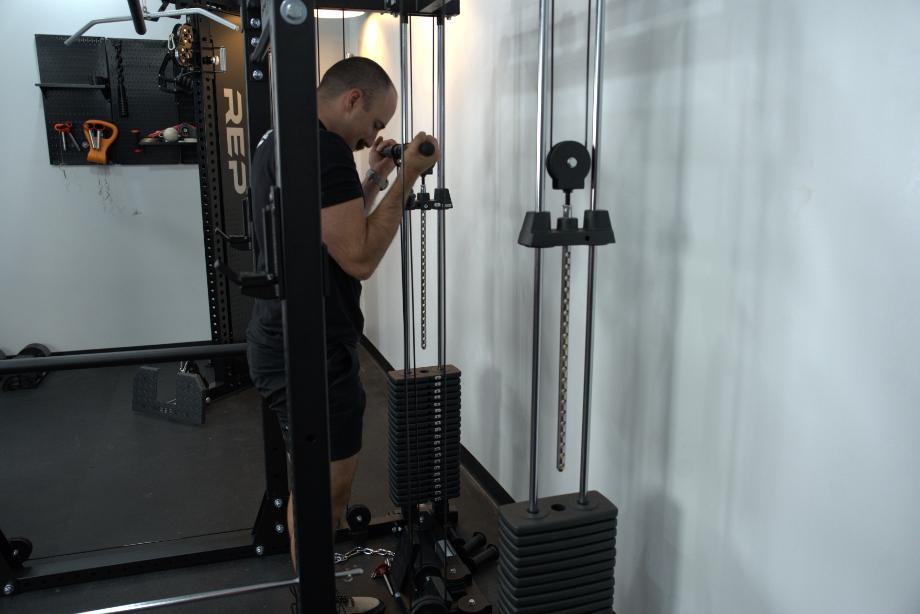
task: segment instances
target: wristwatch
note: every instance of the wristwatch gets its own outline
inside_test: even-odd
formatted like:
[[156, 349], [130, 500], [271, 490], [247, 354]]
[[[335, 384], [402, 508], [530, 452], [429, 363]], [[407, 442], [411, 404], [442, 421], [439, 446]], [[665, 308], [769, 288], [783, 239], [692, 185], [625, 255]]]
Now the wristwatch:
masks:
[[378, 173], [372, 169], [368, 169], [366, 174], [366, 178], [374, 182], [378, 189], [382, 191], [388, 187], [389, 183], [388, 179], [379, 177], [381, 176]]

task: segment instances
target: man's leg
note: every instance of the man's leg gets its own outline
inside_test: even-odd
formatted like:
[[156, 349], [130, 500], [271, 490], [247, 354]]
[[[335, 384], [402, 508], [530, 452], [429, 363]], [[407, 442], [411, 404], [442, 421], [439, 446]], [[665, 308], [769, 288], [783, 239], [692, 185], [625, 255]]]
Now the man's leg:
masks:
[[[333, 536], [339, 520], [350, 499], [352, 486], [358, 463], [358, 453], [348, 458], [330, 462], [331, 492], [331, 511]], [[291, 559], [296, 571], [296, 546], [293, 529], [294, 525], [294, 509], [292, 497], [287, 508], [287, 521], [291, 538]]]
[[358, 464], [358, 453], [348, 458], [331, 462], [332, 527], [334, 533], [342, 516], [349, 503], [355, 474]]

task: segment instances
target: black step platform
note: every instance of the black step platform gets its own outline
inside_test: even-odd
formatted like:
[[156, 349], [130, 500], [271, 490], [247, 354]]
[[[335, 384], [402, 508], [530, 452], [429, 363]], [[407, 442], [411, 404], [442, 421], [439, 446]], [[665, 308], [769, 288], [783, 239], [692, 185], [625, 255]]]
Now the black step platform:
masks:
[[578, 504], [578, 493], [545, 498], [538, 501], [539, 513], [528, 513], [529, 502], [514, 503], [500, 508], [499, 535], [499, 582], [501, 611], [523, 614], [592, 613], [597, 612], [610, 613], [613, 605], [617, 508], [599, 492], [589, 491], [586, 505]]

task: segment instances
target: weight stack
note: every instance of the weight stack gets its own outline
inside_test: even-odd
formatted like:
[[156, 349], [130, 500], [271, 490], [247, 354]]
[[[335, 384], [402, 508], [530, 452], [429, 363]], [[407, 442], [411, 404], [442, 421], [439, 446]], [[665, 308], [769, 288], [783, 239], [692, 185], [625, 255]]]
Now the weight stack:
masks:
[[422, 367], [407, 371], [397, 370], [388, 372], [389, 427], [388, 432], [389, 454], [389, 489], [392, 502], [398, 506], [446, 500], [458, 497], [460, 493], [460, 372], [454, 365], [446, 365], [443, 370], [437, 367]]
[[579, 505], [577, 492], [538, 500], [539, 513], [528, 513], [528, 501], [510, 504], [500, 508], [499, 535], [499, 611], [505, 614], [611, 614], [613, 602], [617, 508], [600, 493], [591, 490], [587, 495], [588, 505]]

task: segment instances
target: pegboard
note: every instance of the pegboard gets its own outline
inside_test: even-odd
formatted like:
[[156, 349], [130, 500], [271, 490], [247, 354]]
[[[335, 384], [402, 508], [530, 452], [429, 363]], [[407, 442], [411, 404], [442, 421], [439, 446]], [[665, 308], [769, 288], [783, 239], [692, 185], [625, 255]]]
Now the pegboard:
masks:
[[[99, 119], [116, 124], [120, 134], [108, 150], [109, 164], [197, 164], [197, 146], [193, 143], [137, 147], [137, 139], [131, 130], [138, 130], [141, 137], [184, 121], [194, 124], [194, 98], [190, 95], [179, 95], [161, 91], [157, 83], [158, 70], [167, 51], [165, 40], [134, 39], [109, 39], [94, 37], [82, 37], [69, 46], [63, 44], [66, 36], [37, 34], [36, 39], [40, 79], [43, 84], [69, 84], [90, 86], [94, 81], [104, 83], [103, 87], [94, 89], [42, 87], [50, 164], [87, 165], [82, 124], [86, 119]], [[75, 152], [68, 138], [68, 150], [64, 153], [60, 136], [53, 128], [54, 123], [72, 121], [74, 135], [81, 147], [81, 152]], [[120, 75], [124, 82], [128, 115], [122, 118], [118, 85]], [[119, 46], [122, 68], [119, 72]]]
[[[41, 88], [45, 115], [45, 127], [49, 149], [49, 160], [52, 165], [66, 164], [70, 165], [89, 164], [86, 159], [86, 150], [74, 151], [68, 138], [68, 151], [64, 153], [60, 136], [53, 128], [54, 123], [73, 122], [73, 135], [80, 145], [85, 141], [82, 131], [82, 123], [88, 119], [100, 119], [111, 122], [111, 107], [108, 95], [104, 89], [59, 89]], [[97, 78], [108, 79], [108, 71], [104, 39], [95, 37], [81, 37], [68, 47], [62, 45], [67, 36], [45, 35], [36, 34], [35, 38], [38, 57], [40, 82], [44, 84], [69, 84], [89, 86]]]

